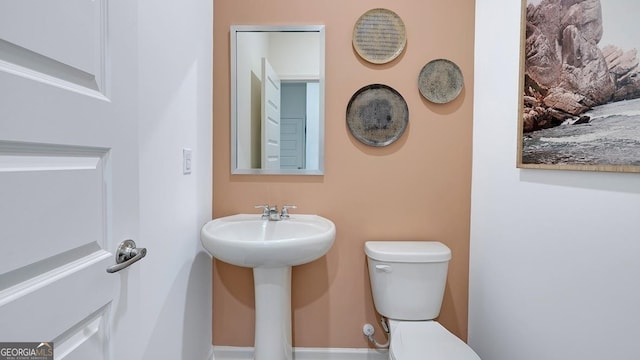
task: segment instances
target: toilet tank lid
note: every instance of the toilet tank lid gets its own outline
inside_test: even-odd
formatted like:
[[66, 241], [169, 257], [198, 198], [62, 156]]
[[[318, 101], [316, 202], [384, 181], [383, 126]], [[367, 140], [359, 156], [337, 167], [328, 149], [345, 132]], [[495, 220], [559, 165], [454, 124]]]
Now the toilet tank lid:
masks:
[[380, 261], [416, 263], [423, 262], [442, 262], [451, 260], [451, 250], [445, 245], [436, 241], [367, 241], [365, 244], [365, 253], [369, 258]]

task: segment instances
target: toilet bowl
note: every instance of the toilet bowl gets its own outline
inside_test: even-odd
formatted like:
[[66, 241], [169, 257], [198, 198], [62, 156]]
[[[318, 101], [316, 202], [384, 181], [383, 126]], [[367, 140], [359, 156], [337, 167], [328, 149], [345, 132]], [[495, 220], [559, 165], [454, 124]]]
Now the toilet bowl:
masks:
[[389, 320], [390, 334], [390, 341], [389, 358], [393, 360], [410, 360], [419, 359], [426, 360], [430, 359], [447, 360], [480, 360], [477, 354], [465, 343], [449, 331], [436, 321], [401, 321]]
[[378, 312], [389, 321], [389, 358], [393, 360], [480, 360], [477, 354], [464, 342], [434, 320], [439, 315], [445, 288], [448, 266], [451, 255], [450, 249], [440, 242], [430, 241], [367, 241], [365, 245], [374, 304]]

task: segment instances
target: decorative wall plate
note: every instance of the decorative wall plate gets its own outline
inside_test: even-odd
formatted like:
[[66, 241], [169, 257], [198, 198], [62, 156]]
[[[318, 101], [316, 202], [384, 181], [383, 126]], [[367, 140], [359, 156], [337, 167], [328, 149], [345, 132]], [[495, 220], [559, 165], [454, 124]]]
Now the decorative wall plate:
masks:
[[460, 93], [463, 87], [464, 79], [459, 67], [452, 61], [444, 59], [436, 59], [426, 64], [422, 69], [419, 75], [418, 82], [418, 87], [422, 95], [428, 100], [435, 103], [447, 103], [455, 99]]
[[394, 12], [390, 10], [381, 8], [376, 8], [368, 11], [361, 15], [354, 26], [352, 40], [355, 51], [366, 61], [376, 64], [383, 64], [391, 61], [401, 54], [406, 44], [406, 32], [404, 24], [401, 18]]
[[403, 97], [394, 89], [386, 85], [380, 84], [372, 84], [359, 89], [352, 97], [348, 105], [346, 113], [347, 124], [353, 136], [363, 143], [372, 146], [385, 146], [390, 144], [397, 140], [403, 133], [407, 127], [409, 115], [408, 107]]

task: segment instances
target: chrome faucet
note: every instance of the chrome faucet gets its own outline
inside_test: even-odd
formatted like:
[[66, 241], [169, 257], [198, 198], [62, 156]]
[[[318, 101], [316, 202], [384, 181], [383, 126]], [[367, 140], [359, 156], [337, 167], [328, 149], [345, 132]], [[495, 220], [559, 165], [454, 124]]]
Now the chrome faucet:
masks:
[[290, 218], [290, 216], [288, 212], [288, 209], [295, 209], [298, 207], [295, 205], [283, 205], [280, 216], [281, 220], [285, 220]]
[[294, 209], [298, 207], [294, 205], [283, 205], [281, 212], [278, 212], [278, 208], [276, 204], [276, 206], [271, 206], [267, 204], [263, 205], [257, 205], [254, 207], [262, 209], [262, 214], [261, 218], [264, 220], [275, 221], [286, 220], [290, 218], [289, 214], [288, 209]]
[[277, 206], [278, 205], [269, 207], [269, 221], [279, 221], [280, 219], [280, 213], [279, 215], [278, 210]]
[[267, 204], [263, 205], [257, 205], [253, 208], [261, 208], [262, 210], [262, 214], [261, 218], [264, 220], [268, 220], [269, 218], [269, 205]]

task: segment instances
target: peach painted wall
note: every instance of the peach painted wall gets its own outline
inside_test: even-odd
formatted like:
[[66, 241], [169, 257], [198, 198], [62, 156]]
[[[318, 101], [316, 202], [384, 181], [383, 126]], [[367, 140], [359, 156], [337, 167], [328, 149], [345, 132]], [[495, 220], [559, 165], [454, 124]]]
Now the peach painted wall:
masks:
[[[422, 0], [374, 1], [214, 0], [214, 159], [213, 212], [215, 217], [238, 213], [257, 213], [253, 206], [260, 203], [280, 204], [297, 204], [299, 213], [316, 213], [333, 220], [338, 228], [335, 244], [326, 256], [312, 263], [294, 268], [292, 298], [294, 347], [368, 347], [361, 331], [363, 323], [378, 323], [371, 296], [363, 246], [366, 240], [404, 240], [431, 239], [441, 241], [450, 247], [453, 253], [440, 323], [465, 340], [467, 335], [468, 275], [472, 131], [473, 76], [474, 0]], [[230, 175], [229, 27], [233, 24], [288, 24], [326, 24], [326, 125], [325, 175], [308, 177]], [[383, 83], [398, 90], [408, 103], [410, 115], [409, 126], [401, 138], [391, 146], [376, 148], [363, 145], [350, 135], [345, 119], [346, 107], [352, 95], [361, 87], [373, 83]], [[217, 345], [252, 346], [254, 313], [252, 270], [213, 261], [213, 343]], [[405, 22], [408, 42], [404, 53], [389, 64], [375, 66], [362, 61], [353, 50], [351, 40], [353, 25], [362, 13], [375, 7], [386, 7], [398, 13]], [[465, 88], [457, 99], [446, 105], [432, 104], [422, 98], [417, 88], [417, 76], [424, 63], [437, 58], [447, 58], [459, 64], [465, 79]], [[385, 341], [378, 328], [378, 341]]]

